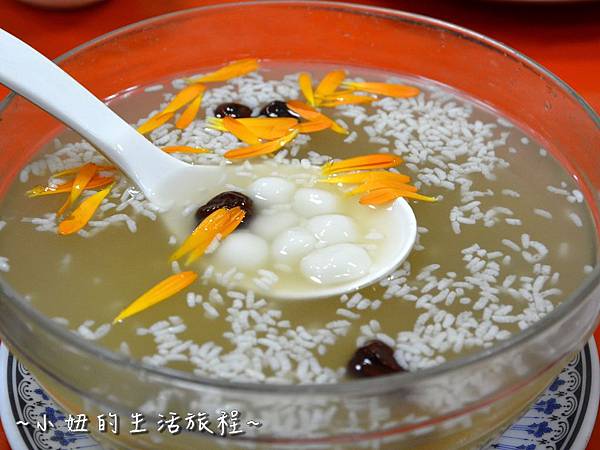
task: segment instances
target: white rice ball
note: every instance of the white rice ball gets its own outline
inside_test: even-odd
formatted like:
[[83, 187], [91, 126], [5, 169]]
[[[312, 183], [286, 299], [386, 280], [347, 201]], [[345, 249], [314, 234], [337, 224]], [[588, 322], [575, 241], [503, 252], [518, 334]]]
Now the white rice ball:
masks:
[[338, 196], [325, 190], [312, 188], [301, 188], [294, 194], [293, 207], [299, 214], [306, 217], [310, 217], [324, 214], [335, 213], [338, 208]]
[[314, 248], [316, 240], [311, 233], [304, 229], [299, 227], [285, 230], [277, 236], [273, 242], [271, 249], [271, 254], [274, 260], [286, 264], [294, 264]]
[[356, 240], [358, 235], [356, 223], [351, 217], [339, 214], [328, 214], [316, 216], [308, 220], [307, 227], [310, 232], [312, 232], [321, 244], [327, 245], [346, 242], [352, 242]]
[[241, 270], [248, 270], [259, 269], [264, 267], [268, 259], [269, 247], [267, 243], [264, 239], [249, 232], [243, 231], [238, 231], [228, 236], [221, 244], [218, 248], [215, 253], [217, 260], [222, 264], [228, 267], [236, 267]]
[[280, 177], [263, 177], [254, 181], [248, 188], [249, 194], [257, 204], [257, 205], [266, 207], [273, 204], [288, 203], [291, 199], [296, 187], [294, 183], [288, 181]]
[[255, 234], [265, 239], [270, 241], [283, 231], [294, 226], [299, 222], [299, 218], [295, 213], [286, 211], [284, 212], [277, 213], [270, 215], [265, 214], [261, 215], [257, 215], [251, 219], [249, 229]]
[[354, 244], [342, 243], [315, 250], [310, 253], [301, 260], [301, 269], [304, 276], [316, 283], [322, 285], [328, 285], [355, 280], [364, 276], [367, 274], [371, 265], [371, 260], [365, 249], [358, 245]]

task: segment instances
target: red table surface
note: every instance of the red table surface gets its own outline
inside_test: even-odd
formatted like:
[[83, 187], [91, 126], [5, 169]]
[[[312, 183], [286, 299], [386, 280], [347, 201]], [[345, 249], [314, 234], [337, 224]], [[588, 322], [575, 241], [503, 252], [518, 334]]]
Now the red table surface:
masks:
[[[586, 2], [562, 5], [550, 4], [517, 4], [510, 2], [495, 2], [423, 0], [418, 2], [406, 0], [363, 0], [362, 3], [405, 10], [434, 17], [460, 25], [494, 38], [511, 46], [537, 61], [559, 76], [583, 96], [596, 110], [600, 112], [600, 2]], [[110, 0], [82, 9], [64, 11], [39, 9], [22, 4], [14, 0], [0, 0], [0, 27], [22, 39], [49, 57], [53, 58], [82, 43], [119, 27], [150, 17], [177, 10], [214, 3], [219, 1], [193, 0], [149, 1], [145, 0]], [[588, 450], [600, 449], [600, 420], [598, 419]], [[0, 450], [11, 450], [6, 442], [0, 424]], [[596, 341], [600, 343], [600, 328], [595, 333]], [[0, 99], [7, 92], [0, 86]]]

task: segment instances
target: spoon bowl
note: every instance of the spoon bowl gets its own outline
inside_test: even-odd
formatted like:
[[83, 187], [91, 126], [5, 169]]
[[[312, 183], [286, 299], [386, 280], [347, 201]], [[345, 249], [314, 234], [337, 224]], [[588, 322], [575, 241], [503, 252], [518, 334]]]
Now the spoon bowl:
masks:
[[315, 299], [349, 294], [378, 281], [393, 272], [409, 255], [415, 243], [417, 234], [417, 224], [415, 215], [408, 202], [402, 198], [398, 198], [385, 210], [386, 226], [386, 244], [381, 246], [375, 259], [367, 274], [358, 279], [330, 285], [323, 285], [315, 284], [314, 291], [300, 292], [291, 287], [284, 285], [280, 286], [274, 285], [269, 291], [264, 293], [272, 297], [284, 300], [303, 300], [309, 298]]
[[[417, 221], [411, 206], [404, 198], [399, 198], [386, 207], [379, 207], [369, 212], [375, 215], [375, 222], [380, 225], [379, 230], [384, 236], [383, 245], [379, 245], [376, 253], [371, 255], [372, 263], [367, 272], [359, 278], [330, 284], [321, 284], [316, 280], [308, 281], [299, 273], [285, 282], [279, 281], [269, 286], [268, 290], [254, 284], [251, 277], [246, 276], [237, 286], [280, 300], [306, 300], [337, 296], [358, 290], [386, 276], [398, 267], [409, 255], [415, 243], [417, 234]], [[184, 184], [168, 184], [170, 191], [178, 201], [174, 206], [161, 215], [161, 220], [171, 234], [177, 238], [177, 242], [183, 242], [193, 228], [194, 222], [186, 211], [192, 205], [199, 206], [207, 202], [215, 192], [214, 187], [208, 190], [191, 185], [186, 188]], [[235, 184], [235, 165], [223, 167], [224, 174], [219, 186]], [[253, 163], [253, 170], [259, 173], [271, 173], [274, 168], [272, 162], [263, 164]], [[287, 166], [285, 170], [276, 172], [280, 176], [293, 177], [295, 170]], [[317, 176], [320, 172], [318, 168], [311, 167], [313, 176]], [[225, 272], [230, 267], [221, 267]], [[304, 172], [310, 169], [296, 169]], [[239, 258], [245, 258], [242, 253]]]

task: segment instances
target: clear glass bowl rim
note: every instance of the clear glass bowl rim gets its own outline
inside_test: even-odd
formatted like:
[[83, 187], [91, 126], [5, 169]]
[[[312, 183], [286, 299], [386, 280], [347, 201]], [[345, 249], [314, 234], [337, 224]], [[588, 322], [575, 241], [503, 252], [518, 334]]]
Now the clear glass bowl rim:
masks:
[[[201, 377], [179, 370], [152, 366], [100, 346], [81, 338], [41, 313], [13, 291], [4, 280], [0, 280], [2, 294], [35, 323], [51, 334], [92, 358], [99, 358], [109, 363], [135, 370], [148, 376], [161, 378], [171, 383], [175, 382], [248, 393], [268, 393], [274, 395], [304, 395], [308, 393], [331, 395], [358, 392], [362, 394], [393, 391], [444, 374], [448, 374], [497, 356], [527, 342], [536, 335], [570, 315], [571, 309], [583, 302], [600, 284], [600, 266], [597, 265], [584, 282], [553, 311], [529, 328], [490, 348], [426, 369], [381, 377], [330, 384], [279, 385], [235, 382]], [[129, 31], [142, 28], [177, 17], [204, 11], [258, 6], [294, 5], [314, 10], [325, 9], [369, 15], [426, 26], [462, 37], [520, 62], [528, 69], [541, 73], [579, 104], [600, 130], [600, 117], [586, 101], [570, 86], [544, 67], [518, 51], [489, 37], [454, 24], [426, 16], [382, 7], [350, 3], [315, 0], [259, 0], [216, 4], [185, 9], [145, 19], [116, 29], [84, 43], [57, 57], [54, 61], [59, 64], [74, 55], [102, 42]], [[0, 104], [0, 115], [17, 94], [10, 92]], [[600, 194], [596, 194], [594, 204], [600, 210]], [[580, 181], [589, 185], [589, 180], [584, 176]]]

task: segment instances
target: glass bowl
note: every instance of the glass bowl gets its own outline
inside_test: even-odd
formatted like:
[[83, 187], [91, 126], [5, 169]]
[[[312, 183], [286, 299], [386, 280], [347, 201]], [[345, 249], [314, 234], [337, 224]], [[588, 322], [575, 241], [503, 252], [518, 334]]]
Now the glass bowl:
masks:
[[[3, 339], [67, 412], [88, 414], [92, 419], [100, 413], [119, 413], [124, 429], [119, 435], [98, 434], [106, 447], [131, 448], [335, 448], [445, 449], [478, 448], [499, 432], [539, 394], [594, 331], [600, 311], [600, 269], [598, 264], [579, 289], [540, 322], [493, 348], [419, 372], [333, 385], [278, 386], [236, 383], [200, 378], [189, 373], [152, 367], [89, 343], [37, 312], [3, 281], [0, 302], [0, 330]], [[599, 118], [575, 92], [548, 71], [512, 49], [473, 32], [430, 18], [385, 9], [349, 4], [309, 1], [251, 2], [204, 7], [170, 14], [129, 26], [87, 43], [58, 59], [61, 66], [102, 99], [155, 80], [247, 57], [296, 62], [308, 61], [379, 69], [422, 77], [456, 88], [510, 118], [533, 135], [567, 166], [580, 183], [599, 230], [600, 140]], [[26, 101], [12, 95], [1, 104], [0, 125], [0, 195], [4, 194], [19, 170], [62, 125]], [[132, 412], [208, 412], [213, 416], [220, 409], [239, 409], [244, 419], [260, 419], [264, 426], [234, 439], [220, 439], [201, 433], [156, 433], [155, 417], [145, 416], [148, 433], [131, 435], [126, 429]]]

